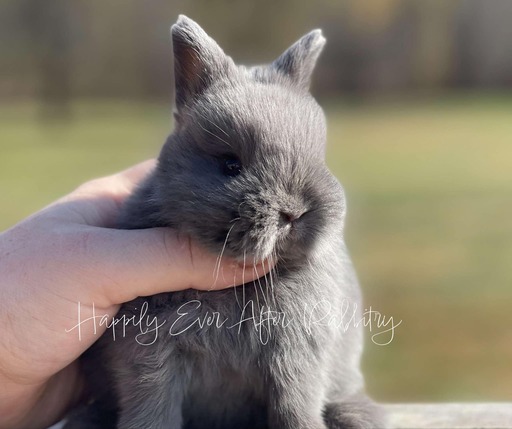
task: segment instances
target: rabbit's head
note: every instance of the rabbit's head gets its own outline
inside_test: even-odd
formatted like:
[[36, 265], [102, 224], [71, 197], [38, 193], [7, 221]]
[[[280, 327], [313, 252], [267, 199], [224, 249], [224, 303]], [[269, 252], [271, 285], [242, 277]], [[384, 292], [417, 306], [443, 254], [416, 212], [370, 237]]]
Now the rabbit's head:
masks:
[[171, 225], [194, 237], [213, 251], [251, 262], [277, 254], [279, 259], [292, 259], [304, 257], [322, 234], [338, 233], [342, 221], [344, 208], [341, 186], [324, 165], [326, 131], [324, 114], [308, 90], [313, 69], [325, 42], [318, 29], [301, 38], [270, 65], [247, 68], [236, 65], [208, 35], [192, 20], [182, 16], [171, 30], [174, 50], [176, 93], [175, 130], [162, 149], [157, 167], [155, 197], [159, 199], [162, 223]]

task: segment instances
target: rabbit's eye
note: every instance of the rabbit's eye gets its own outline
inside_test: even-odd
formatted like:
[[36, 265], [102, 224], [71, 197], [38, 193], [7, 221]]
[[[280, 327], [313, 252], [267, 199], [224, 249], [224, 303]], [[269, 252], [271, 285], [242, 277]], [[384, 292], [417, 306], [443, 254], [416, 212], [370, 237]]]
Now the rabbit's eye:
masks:
[[236, 176], [241, 173], [242, 166], [240, 160], [234, 157], [228, 157], [223, 159], [223, 173], [227, 176], [232, 176], [230, 177]]

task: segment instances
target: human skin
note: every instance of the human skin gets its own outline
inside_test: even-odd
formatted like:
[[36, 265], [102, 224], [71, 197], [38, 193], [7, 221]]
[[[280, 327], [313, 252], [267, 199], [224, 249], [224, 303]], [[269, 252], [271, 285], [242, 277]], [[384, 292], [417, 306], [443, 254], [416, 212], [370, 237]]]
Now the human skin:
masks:
[[93, 329], [81, 329], [81, 340], [71, 328], [77, 324], [77, 306], [80, 301], [81, 320], [92, 317], [94, 303], [95, 315], [114, 316], [122, 303], [138, 297], [191, 288], [207, 290], [230, 287], [264, 274], [273, 265], [265, 261], [259, 264], [243, 266], [232, 260], [220, 258], [202, 249], [189, 238], [167, 228], [155, 228], [143, 230], [120, 230], [113, 228], [123, 201], [137, 184], [155, 165], [151, 160], [114, 175], [89, 182], [0, 235], [0, 429], [35, 429], [46, 428], [61, 418], [69, 408], [80, 400], [82, 385], [77, 358], [97, 340], [106, 327], [98, 325], [96, 335]]

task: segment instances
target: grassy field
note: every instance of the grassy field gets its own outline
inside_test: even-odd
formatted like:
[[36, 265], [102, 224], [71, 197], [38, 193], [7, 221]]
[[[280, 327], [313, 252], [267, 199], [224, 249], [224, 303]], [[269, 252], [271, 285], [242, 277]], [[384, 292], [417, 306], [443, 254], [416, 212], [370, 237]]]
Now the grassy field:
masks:
[[[512, 144], [512, 98], [464, 96], [424, 102], [414, 101], [351, 106], [328, 103], [329, 130], [329, 164], [345, 186], [349, 203], [347, 238], [363, 287], [367, 305], [396, 320], [403, 320], [392, 343], [386, 346], [377, 346], [368, 340], [364, 364], [369, 390], [378, 399], [387, 401], [512, 400]], [[9, 226], [90, 178], [110, 173], [157, 154], [160, 146], [171, 127], [170, 106], [154, 104], [109, 102], [84, 102], [74, 105], [71, 121], [37, 121], [33, 105], [0, 106], [0, 230]]]

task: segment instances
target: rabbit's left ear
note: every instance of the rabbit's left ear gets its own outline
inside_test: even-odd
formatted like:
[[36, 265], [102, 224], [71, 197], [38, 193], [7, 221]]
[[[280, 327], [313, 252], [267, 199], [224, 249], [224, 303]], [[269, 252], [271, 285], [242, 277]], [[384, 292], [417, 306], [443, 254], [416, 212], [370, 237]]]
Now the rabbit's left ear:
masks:
[[269, 66], [286, 75], [298, 86], [303, 89], [308, 90], [311, 82], [312, 74], [319, 56], [324, 46], [326, 41], [322, 34], [321, 30], [317, 29], [312, 31], [304, 36], [291, 46], [278, 58]]
[[200, 95], [211, 85], [216, 81], [229, 75], [235, 68], [233, 61], [228, 57], [214, 40], [206, 34], [204, 30], [195, 22], [184, 15], [180, 15], [177, 22], [171, 28], [171, 34], [173, 43], [174, 59], [176, 105], [178, 112], [183, 107], [193, 102], [196, 97]]

